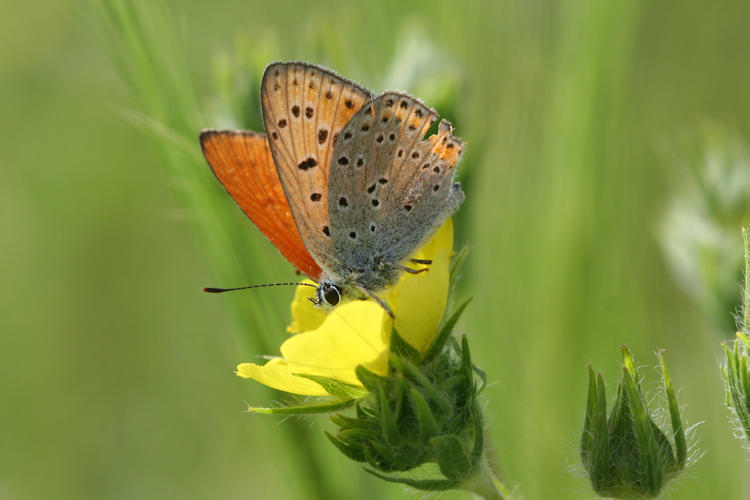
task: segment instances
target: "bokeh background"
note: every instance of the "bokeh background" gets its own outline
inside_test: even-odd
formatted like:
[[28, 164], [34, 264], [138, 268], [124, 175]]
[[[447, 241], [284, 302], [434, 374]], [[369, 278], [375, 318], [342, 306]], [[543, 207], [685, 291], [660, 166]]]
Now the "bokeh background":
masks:
[[334, 428], [325, 418], [287, 419], [243, 413], [248, 403], [266, 405], [285, 397], [232, 374], [235, 364], [276, 353], [285, 333], [293, 290], [280, 288], [223, 296], [202, 295], [199, 288], [295, 279], [290, 267], [229, 200], [201, 159], [196, 135], [202, 127], [259, 128], [258, 79], [266, 63], [294, 58], [326, 65], [378, 92], [393, 88], [412, 92], [450, 119], [469, 145], [459, 171], [468, 199], [456, 217], [457, 245], [471, 245], [459, 294], [476, 297], [460, 324], [491, 383], [484, 393], [490, 439], [506, 482], [529, 500], [593, 498], [576, 452], [585, 406], [588, 363], [615, 387], [620, 344], [628, 344], [644, 368], [650, 390], [658, 390], [654, 351], [663, 347], [687, 422], [697, 425], [692, 442], [699, 459], [666, 494], [672, 499], [746, 498], [747, 456], [727, 412], [718, 367], [721, 340], [732, 337], [740, 283], [741, 225], [750, 223], [750, 63], [749, 2], [465, 2], [310, 2], [300, 1], [20, 3], [2, 0], [0, 59], [0, 277], [0, 498], [402, 498], [422, 495], [374, 479], [334, 450], [321, 431]]

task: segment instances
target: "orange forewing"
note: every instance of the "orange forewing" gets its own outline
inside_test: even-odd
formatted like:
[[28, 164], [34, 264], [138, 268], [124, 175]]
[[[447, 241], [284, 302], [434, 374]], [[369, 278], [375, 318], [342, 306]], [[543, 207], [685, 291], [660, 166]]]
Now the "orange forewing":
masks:
[[243, 131], [224, 131], [206, 130], [201, 133], [200, 139], [204, 155], [216, 176], [230, 195], [243, 211], [280, 252], [299, 270], [315, 280], [319, 278], [321, 269], [304, 246], [292, 216], [273, 161], [266, 135]]

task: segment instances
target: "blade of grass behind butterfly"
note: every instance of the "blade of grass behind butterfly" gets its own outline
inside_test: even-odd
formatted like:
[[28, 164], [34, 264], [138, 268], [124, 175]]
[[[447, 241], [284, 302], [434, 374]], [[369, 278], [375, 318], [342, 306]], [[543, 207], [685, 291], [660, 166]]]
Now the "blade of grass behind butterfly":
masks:
[[[184, 51], [174, 27], [166, 13], [157, 3], [130, 4], [118, 1], [92, 3], [92, 7], [105, 31], [105, 37], [121, 76], [136, 98], [143, 115], [159, 125], [147, 127], [163, 137], [173, 136], [180, 137], [180, 141], [157, 141], [166, 160], [165, 165], [186, 205], [190, 207], [207, 244], [207, 253], [219, 279], [225, 281], [243, 279], [265, 279], [264, 272], [273, 272], [274, 266], [266, 252], [258, 251], [245, 235], [251, 232], [245, 219], [226, 215], [226, 194], [216, 183], [200, 155], [185, 151], [182, 145], [194, 141], [198, 153], [197, 132], [208, 124], [203, 121], [199, 96], [192, 83], [193, 76], [184, 57]], [[271, 352], [279, 343], [270, 335], [283, 331], [283, 317], [277, 304], [269, 294], [239, 295], [231, 297], [244, 344], [254, 352]], [[305, 476], [309, 492], [317, 498], [334, 498], [336, 488], [327, 482], [328, 475], [319, 470], [322, 461], [315, 459], [318, 453], [305, 424], [291, 421], [281, 431], [286, 447], [300, 457], [293, 462], [300, 468], [297, 476]]]
[[[258, 250], [257, 236], [243, 217], [226, 215], [228, 203], [224, 191], [217, 185], [199, 152], [196, 133], [207, 124], [202, 111], [201, 100], [195, 87], [179, 36], [163, 9], [156, 4], [134, 4], [115, 1], [95, 4], [112, 48], [112, 54], [120, 74], [135, 96], [146, 120], [139, 120], [141, 125], [161, 136], [157, 142], [167, 160], [165, 165], [177, 190], [201, 229], [217, 279], [223, 283], [237, 283], [279, 280], [279, 266], [276, 271], [268, 250]], [[271, 294], [238, 294], [228, 299], [234, 302], [233, 311], [239, 320], [244, 345], [256, 352], [271, 352], [279, 339], [273, 334], [284, 329], [272, 326], [283, 326], [286, 316]], [[184, 149], [185, 144], [196, 144], [189, 152]], [[180, 143], [163, 138], [180, 138]]]

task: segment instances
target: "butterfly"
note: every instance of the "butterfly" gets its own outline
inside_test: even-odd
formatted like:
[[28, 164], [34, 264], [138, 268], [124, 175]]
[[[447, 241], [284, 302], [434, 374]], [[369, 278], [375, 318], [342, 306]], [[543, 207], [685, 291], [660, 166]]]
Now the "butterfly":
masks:
[[[452, 135], [452, 124], [443, 119], [432, 136], [424, 136], [439, 116], [415, 97], [392, 90], [377, 96], [368, 90], [326, 68], [303, 62], [274, 62], [265, 69], [261, 84], [261, 107], [266, 134], [229, 130], [205, 130], [199, 135], [203, 154], [220, 183], [257, 227], [294, 267], [317, 283], [314, 304], [330, 309], [346, 298], [373, 298], [393, 317], [390, 308], [376, 294], [396, 282], [402, 272], [419, 273], [428, 268], [416, 269], [403, 264], [407, 257], [424, 242], [457, 210], [465, 198], [459, 182], [454, 182], [455, 168], [465, 143]], [[411, 264], [429, 264], [429, 261], [415, 261]]]

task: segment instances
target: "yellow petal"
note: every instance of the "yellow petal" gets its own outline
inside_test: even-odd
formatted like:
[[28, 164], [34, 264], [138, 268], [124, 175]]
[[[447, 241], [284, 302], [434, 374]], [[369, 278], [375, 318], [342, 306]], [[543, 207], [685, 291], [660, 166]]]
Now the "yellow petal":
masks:
[[286, 392], [303, 395], [318, 396], [325, 396], [329, 394], [318, 384], [311, 380], [294, 375], [297, 373], [306, 373], [304, 368], [291, 364], [280, 358], [276, 358], [271, 360], [264, 365], [259, 365], [251, 363], [244, 363], [239, 365], [236, 372], [240, 377], [253, 379], [269, 387]]
[[282, 356], [291, 363], [304, 367], [307, 373], [313, 373], [361, 386], [354, 372], [356, 366], [363, 365], [367, 368], [378, 373], [385, 373], [387, 369], [387, 354], [391, 324], [390, 318], [378, 305], [370, 301], [355, 300], [344, 304], [334, 309], [317, 329], [296, 335], [286, 340], [281, 347]]
[[[287, 328], [288, 333], [296, 333], [313, 330], [319, 327], [327, 315], [323, 309], [313, 306], [309, 299], [314, 298], [316, 289], [311, 286], [299, 285], [296, 290], [294, 298], [291, 305], [291, 312], [292, 322]], [[306, 278], [303, 282], [312, 285], [317, 286], [314, 282]]]
[[362, 387], [355, 373], [356, 366], [362, 365], [374, 372], [384, 375], [387, 371], [388, 340], [391, 328], [391, 319], [375, 302], [355, 300], [338, 307], [329, 314], [318, 328], [292, 336], [281, 345], [282, 358], [276, 358], [261, 366], [247, 362], [238, 366], [237, 375], [247, 378], [251, 378], [270, 387], [287, 392], [305, 395], [328, 395], [321, 386], [310, 380], [294, 375], [299, 373], [315, 375], [330, 378]]
[[447, 302], [449, 281], [449, 268], [453, 239], [452, 223], [449, 218], [428, 242], [428, 243], [409, 258], [433, 260], [427, 271], [416, 275], [403, 273], [398, 282], [389, 292], [387, 297], [396, 317], [394, 325], [400, 336], [416, 348], [423, 352], [427, 350], [432, 342], [442, 319]]

